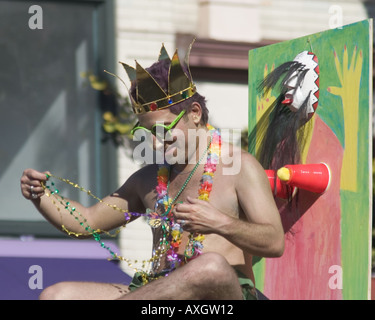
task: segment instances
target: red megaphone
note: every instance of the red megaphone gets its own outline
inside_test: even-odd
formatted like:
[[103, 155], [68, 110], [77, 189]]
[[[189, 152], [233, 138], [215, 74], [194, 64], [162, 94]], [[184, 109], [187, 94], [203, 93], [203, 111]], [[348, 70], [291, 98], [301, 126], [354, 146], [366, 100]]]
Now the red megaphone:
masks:
[[[275, 173], [277, 173], [273, 170], [265, 170], [266, 173], [271, 186], [272, 192], [276, 197], [283, 199], [288, 199], [288, 188], [285, 183], [282, 182]], [[276, 178], [276, 182], [275, 184], [275, 180]]]
[[329, 167], [324, 163], [320, 163], [318, 164], [308, 164], [286, 165], [278, 170], [277, 173], [278, 178], [283, 182], [293, 187], [296, 187], [305, 190], [320, 194], [324, 193], [328, 189], [331, 179], [331, 175]]

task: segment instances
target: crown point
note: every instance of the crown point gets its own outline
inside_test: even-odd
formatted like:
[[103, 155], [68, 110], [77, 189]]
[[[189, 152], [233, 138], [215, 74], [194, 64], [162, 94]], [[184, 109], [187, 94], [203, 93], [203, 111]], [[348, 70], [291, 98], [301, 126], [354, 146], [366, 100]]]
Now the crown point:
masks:
[[170, 60], [170, 58], [163, 43], [160, 51], [158, 61], [165, 60], [167, 59]]
[[167, 91], [162, 87], [154, 77], [135, 60], [135, 67], [131, 67], [125, 63], [120, 62], [126, 71], [133, 86], [135, 86], [135, 98], [130, 94], [134, 114], [141, 114], [166, 108], [183, 101], [191, 97], [197, 92], [191, 76], [188, 60], [194, 40], [190, 45], [187, 53], [185, 56], [185, 66], [182, 66], [179, 57], [177, 48], [171, 60], [163, 43], [159, 55], [159, 61], [166, 60], [170, 63], [169, 68]]
[[136, 70], [132, 67], [125, 63], [121, 62], [119, 62], [124, 68], [127, 74], [130, 81], [135, 81], [136, 79]]

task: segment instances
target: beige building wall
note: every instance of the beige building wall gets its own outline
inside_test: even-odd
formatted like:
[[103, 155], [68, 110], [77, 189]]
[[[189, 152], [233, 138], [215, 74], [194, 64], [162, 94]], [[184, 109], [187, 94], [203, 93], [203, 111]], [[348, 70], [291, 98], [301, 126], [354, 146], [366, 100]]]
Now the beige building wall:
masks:
[[[278, 41], [291, 39], [368, 18], [363, 1], [345, 0], [339, 1], [273, 0], [122, 0], [116, 0], [116, 24], [117, 60], [132, 64], [136, 58], [142, 66], [147, 67], [156, 61], [162, 43], [164, 43], [170, 55], [173, 54], [177, 33], [193, 34], [199, 38], [254, 43], [267, 39]], [[207, 98], [211, 117], [211, 124], [217, 127], [243, 129], [247, 127], [248, 108], [247, 95], [247, 85], [217, 82], [197, 82], [198, 91]], [[141, 261], [149, 259], [151, 254], [151, 232], [144, 220], [141, 218], [127, 226], [120, 236], [120, 246], [123, 256], [129, 259]], [[131, 152], [119, 147], [118, 152], [119, 163], [118, 174], [118, 184], [121, 185], [138, 167], [132, 160]], [[129, 266], [123, 262], [123, 269], [132, 275], [135, 267], [140, 267], [140, 264]], [[119, 65], [116, 72], [128, 83], [124, 69]], [[120, 84], [119, 89], [126, 95], [126, 89]]]

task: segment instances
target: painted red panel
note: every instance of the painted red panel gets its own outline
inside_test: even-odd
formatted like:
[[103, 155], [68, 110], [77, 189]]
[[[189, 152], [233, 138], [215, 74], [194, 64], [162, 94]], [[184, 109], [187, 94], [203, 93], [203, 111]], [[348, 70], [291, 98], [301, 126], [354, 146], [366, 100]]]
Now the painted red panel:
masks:
[[283, 224], [286, 234], [285, 251], [283, 257], [276, 259], [266, 259], [264, 294], [271, 299], [342, 299], [342, 290], [329, 287], [329, 280], [334, 274], [328, 272], [331, 266], [341, 266], [341, 232], [340, 223], [341, 219], [340, 198], [340, 175], [343, 153], [343, 148], [331, 129], [315, 114], [315, 124], [306, 163], [315, 163], [324, 162], [329, 166], [333, 178], [329, 188], [322, 196], [299, 189], [296, 199], [298, 203], [297, 208], [293, 200], [293, 214], [285, 203], [280, 204]]

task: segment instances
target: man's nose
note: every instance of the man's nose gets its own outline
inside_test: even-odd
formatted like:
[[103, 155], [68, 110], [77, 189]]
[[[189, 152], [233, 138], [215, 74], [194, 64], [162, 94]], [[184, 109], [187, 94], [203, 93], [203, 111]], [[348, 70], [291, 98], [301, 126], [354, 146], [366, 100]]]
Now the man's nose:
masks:
[[153, 142], [153, 146], [154, 150], [158, 150], [162, 148], [163, 148], [164, 144], [163, 138], [162, 140], [160, 137], [156, 137], [155, 135], [152, 135]]

